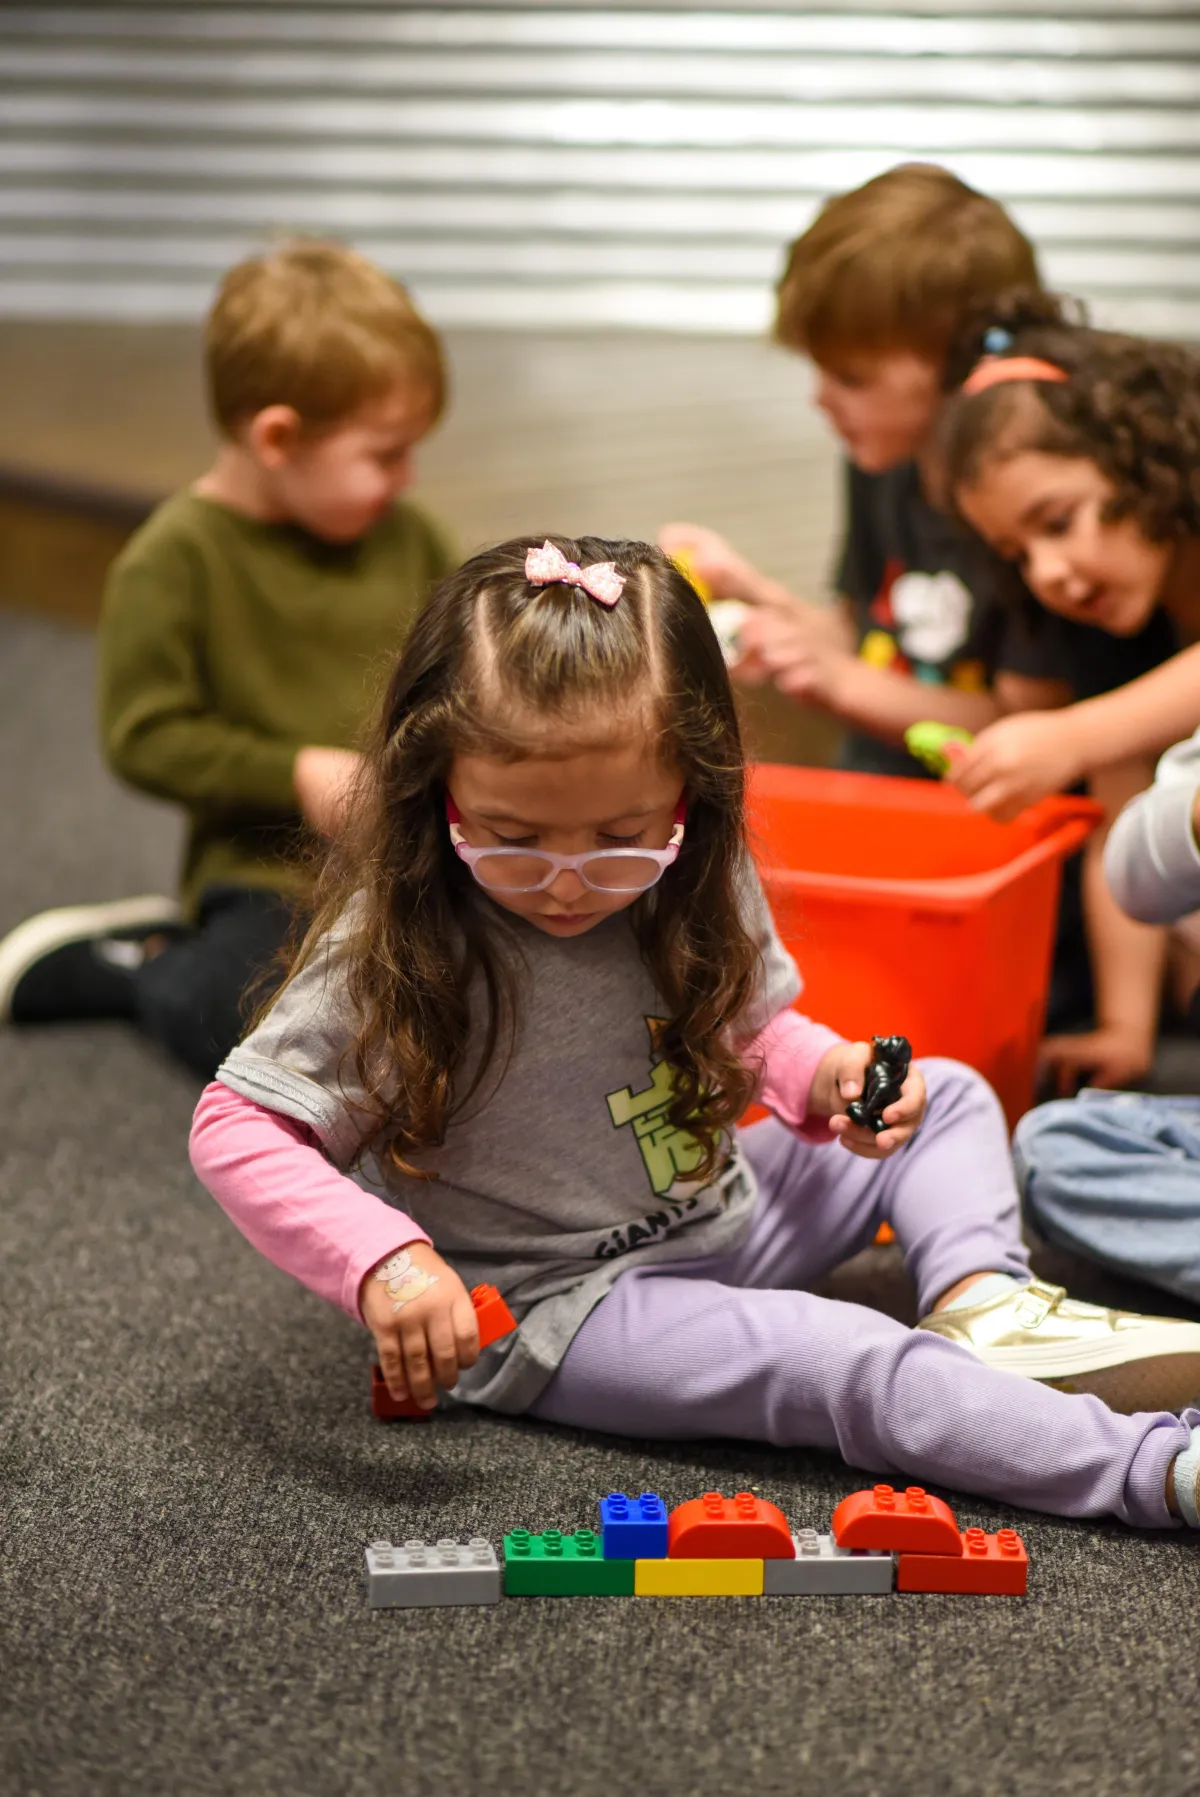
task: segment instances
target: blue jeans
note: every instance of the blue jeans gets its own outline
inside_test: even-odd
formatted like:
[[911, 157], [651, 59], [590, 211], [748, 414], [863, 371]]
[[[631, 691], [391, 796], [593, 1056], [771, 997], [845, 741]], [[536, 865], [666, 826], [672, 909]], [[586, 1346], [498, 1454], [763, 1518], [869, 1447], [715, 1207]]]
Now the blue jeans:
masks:
[[1077, 1098], [1044, 1104], [1022, 1118], [1013, 1140], [1017, 1174], [1030, 1218], [1048, 1240], [1200, 1303], [1200, 1097], [1168, 1097], [1084, 1090]]

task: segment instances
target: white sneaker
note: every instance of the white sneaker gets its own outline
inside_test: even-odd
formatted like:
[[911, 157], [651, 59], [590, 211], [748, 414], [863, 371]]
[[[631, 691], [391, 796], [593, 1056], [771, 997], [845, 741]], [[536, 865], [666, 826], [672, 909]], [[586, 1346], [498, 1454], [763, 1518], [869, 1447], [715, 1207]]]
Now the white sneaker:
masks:
[[147, 936], [159, 929], [177, 930], [184, 919], [178, 901], [161, 895], [146, 895], [111, 902], [51, 909], [26, 919], [0, 941], [0, 1022], [11, 1021], [13, 993], [24, 976], [46, 956], [71, 944], [126, 934]]

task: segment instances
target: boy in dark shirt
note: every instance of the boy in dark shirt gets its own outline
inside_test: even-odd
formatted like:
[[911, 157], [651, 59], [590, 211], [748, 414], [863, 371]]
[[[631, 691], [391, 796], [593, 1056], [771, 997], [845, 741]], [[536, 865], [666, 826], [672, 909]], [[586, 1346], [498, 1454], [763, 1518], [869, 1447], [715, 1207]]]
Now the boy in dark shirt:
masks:
[[[1039, 285], [1034, 250], [1001, 206], [938, 167], [908, 163], [828, 202], [808, 231], [792, 245], [778, 291], [776, 338], [816, 366], [815, 398], [848, 453], [846, 523], [836, 574], [837, 604], [822, 607], [798, 598], [751, 566], [717, 534], [687, 523], [666, 526], [659, 537], [668, 553], [681, 554], [716, 597], [745, 601], [749, 608], [738, 627], [736, 676], [770, 680], [799, 701], [828, 710], [847, 726], [839, 764], [859, 771], [923, 776], [901, 745], [907, 727], [926, 718], [978, 731], [1006, 712], [1049, 708], [1120, 685], [1174, 653], [1174, 633], [1161, 615], [1137, 638], [1116, 640], [1095, 629], [1042, 616], [1000, 586], [1012, 579], [966, 530], [936, 508], [930, 496], [934, 438], [952, 341], [1008, 289]], [[1091, 1005], [1089, 958], [1139, 957], [1135, 928], [1117, 913], [1099, 880], [1089, 892], [1086, 945], [1080, 928], [1076, 869], [1064, 907], [1051, 1016], [1058, 1028], [1084, 1023]], [[1092, 787], [1111, 815], [1151, 776], [1148, 765], [1107, 769]], [[1096, 1070], [1097, 1084], [1125, 1077], [1131, 1068], [1116, 1060]], [[1070, 1037], [1046, 1043], [1047, 1059], [1071, 1058]], [[1157, 995], [1148, 989], [1145, 1004], [1156, 1014]], [[1102, 836], [1087, 851], [1098, 858]]]
[[[944, 714], [961, 693], [982, 697], [992, 714], [1049, 707], [1105, 691], [1154, 667], [1176, 651], [1176, 635], [1164, 613], [1118, 648], [1104, 631], [1046, 616], [979, 540], [931, 503], [924, 489], [918, 459], [874, 475], [847, 464], [847, 532], [835, 576], [836, 589], [851, 617], [858, 660], [919, 684], [910, 696], [923, 717], [956, 722]], [[860, 728], [848, 730], [839, 759], [842, 766], [860, 771], [920, 776], [924, 773], [900, 745], [879, 737], [860, 713]], [[781, 620], [777, 637], [766, 622], [762, 640], [785, 652], [789, 641], [787, 620]], [[746, 634], [754, 641], [754, 619]]]
[[668, 553], [682, 553], [717, 598], [743, 600], [752, 608], [739, 629], [740, 677], [769, 679], [797, 699], [830, 711], [848, 726], [840, 763], [858, 770], [923, 776], [902, 748], [904, 730], [929, 718], [977, 731], [1004, 712], [1063, 705], [1076, 696], [1074, 677], [1087, 661], [1090, 680], [1118, 684], [1170, 654], [1169, 634], [1160, 623], [1117, 655], [1097, 631], [1035, 623], [1000, 593], [1001, 570], [976, 539], [936, 508], [926, 490], [946, 358], [956, 335], [1007, 288], [1039, 284], [1034, 249], [1001, 207], [939, 167], [907, 163], [828, 203], [808, 231], [792, 245], [778, 291], [776, 337], [784, 346], [813, 360], [817, 379], [814, 397], [847, 451], [845, 533], [835, 572], [836, 605], [823, 607], [800, 599], [757, 570], [715, 533], [690, 523], [664, 526], [659, 539]]
[[299, 239], [239, 265], [225, 278], [206, 326], [206, 363], [212, 409], [223, 439], [214, 464], [193, 486], [167, 500], [132, 538], [110, 571], [99, 630], [99, 711], [106, 759], [129, 784], [182, 806], [190, 822], [178, 900], [153, 896], [51, 911], [27, 920], [0, 943], [0, 1016], [20, 1024], [126, 1017], [204, 1079], [211, 1075], [242, 1033], [247, 988], [270, 967], [310, 889], [302, 838], [333, 836], [359, 761], [355, 745], [402, 636], [432, 586], [457, 559], [441, 529], [400, 494], [411, 483], [413, 450], [440, 416], [445, 389], [440, 344], [400, 286], [362, 257], [336, 244]]

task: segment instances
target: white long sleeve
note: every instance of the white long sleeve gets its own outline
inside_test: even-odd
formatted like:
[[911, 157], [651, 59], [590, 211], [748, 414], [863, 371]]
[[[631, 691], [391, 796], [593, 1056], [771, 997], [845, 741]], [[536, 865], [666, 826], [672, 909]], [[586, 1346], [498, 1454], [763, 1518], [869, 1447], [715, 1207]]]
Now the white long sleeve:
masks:
[[1131, 916], [1146, 924], [1170, 924], [1200, 909], [1200, 851], [1193, 832], [1192, 810], [1200, 782], [1200, 729], [1192, 738], [1169, 749], [1159, 763], [1153, 785], [1128, 803], [1109, 832], [1104, 855], [1105, 875], [1116, 902]]

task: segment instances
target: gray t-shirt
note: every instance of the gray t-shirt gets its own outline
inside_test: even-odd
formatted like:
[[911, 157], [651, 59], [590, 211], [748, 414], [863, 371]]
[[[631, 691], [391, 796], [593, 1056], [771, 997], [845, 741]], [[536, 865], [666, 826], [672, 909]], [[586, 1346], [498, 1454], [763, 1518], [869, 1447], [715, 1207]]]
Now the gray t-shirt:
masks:
[[[756, 1198], [753, 1174], [735, 1135], [716, 1177], [703, 1186], [690, 1177], [699, 1155], [694, 1139], [666, 1118], [673, 1082], [655, 1047], [656, 1021], [668, 1015], [643, 962], [626, 911], [572, 940], [555, 939], [516, 919], [499, 935], [515, 958], [520, 1008], [510, 1045], [502, 1041], [479, 1090], [451, 1117], [443, 1145], [411, 1157], [434, 1181], [399, 1173], [385, 1156], [363, 1147], [373, 1131], [348, 1051], [354, 1038], [345, 983], [345, 931], [334, 930], [255, 1030], [224, 1062], [216, 1077], [236, 1093], [312, 1128], [332, 1163], [415, 1220], [469, 1287], [486, 1280], [501, 1288], [521, 1328], [486, 1352], [455, 1388], [459, 1397], [513, 1413], [527, 1408], [549, 1380], [587, 1314], [627, 1267], [727, 1252], [744, 1236]], [[748, 873], [743, 912], [763, 957], [759, 989], [738, 1036], [756, 1036], [801, 990], [796, 966], [777, 937], [756, 877]], [[482, 993], [472, 990], [475, 1031], [455, 1088], [469, 1090], [482, 1038]]]

